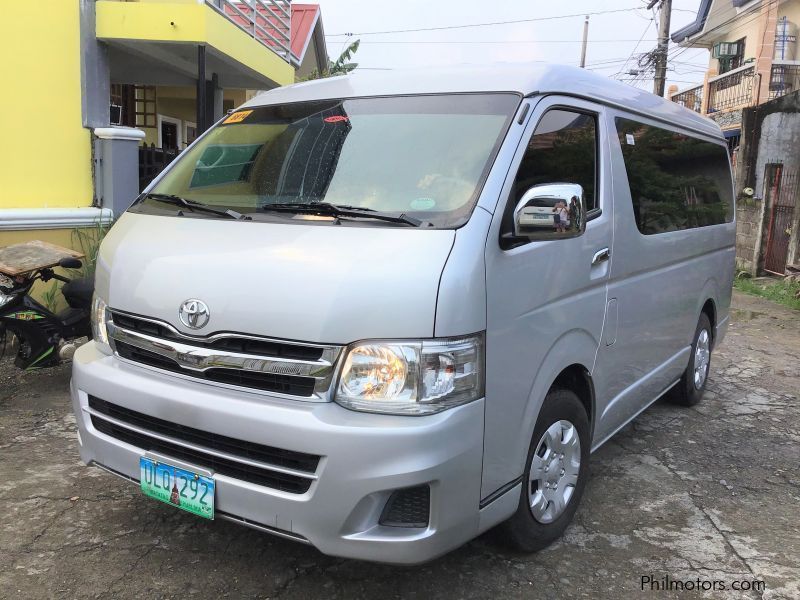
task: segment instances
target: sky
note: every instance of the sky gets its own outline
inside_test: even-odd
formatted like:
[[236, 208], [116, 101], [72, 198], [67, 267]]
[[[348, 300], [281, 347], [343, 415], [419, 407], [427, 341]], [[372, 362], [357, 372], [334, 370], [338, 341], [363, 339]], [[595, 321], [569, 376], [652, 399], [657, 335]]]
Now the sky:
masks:
[[[656, 47], [657, 23], [645, 0], [494, 0], [404, 0], [397, 2], [354, 0], [312, 0], [320, 4], [329, 55], [335, 59], [351, 40], [360, 39], [361, 44], [354, 60], [359, 63], [359, 68], [374, 70], [467, 64], [540, 61], [579, 65], [584, 14], [590, 14], [586, 64], [589, 69], [651, 91], [653, 86], [652, 74], [635, 76], [627, 73], [637, 68], [638, 55]], [[674, 84], [682, 90], [702, 82], [708, 62], [708, 50], [684, 48], [670, 44], [667, 86]], [[671, 31], [676, 31], [693, 20], [701, 0], [673, 0]], [[456, 26], [520, 20], [524, 22], [452, 28]], [[449, 28], [427, 31], [384, 33], [390, 31], [442, 27]]]

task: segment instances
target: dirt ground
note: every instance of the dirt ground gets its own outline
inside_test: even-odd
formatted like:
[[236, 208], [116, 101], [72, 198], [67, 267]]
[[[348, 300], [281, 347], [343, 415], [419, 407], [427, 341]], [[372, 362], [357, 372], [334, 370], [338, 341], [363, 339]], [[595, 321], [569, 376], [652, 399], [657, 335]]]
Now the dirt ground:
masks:
[[[620, 598], [653, 596], [649, 584], [642, 592], [642, 576], [663, 584], [664, 577], [697, 587], [725, 585], [724, 591], [655, 593], [663, 597], [752, 597], [800, 599], [800, 313], [737, 292], [729, 335], [713, 356], [709, 391], [700, 406], [684, 410], [659, 401], [591, 457], [591, 480], [575, 520], [563, 540], [535, 555], [509, 553], [490, 533], [432, 563], [417, 568], [399, 568], [331, 558], [310, 547], [261, 534], [224, 521], [208, 522], [143, 497], [135, 486], [80, 463], [68, 395], [69, 368], [26, 374], [14, 371], [6, 358], [0, 365], [0, 598], [177, 597], [216, 598]], [[763, 579], [766, 590], [730, 591], [737, 581], [745, 586]]]

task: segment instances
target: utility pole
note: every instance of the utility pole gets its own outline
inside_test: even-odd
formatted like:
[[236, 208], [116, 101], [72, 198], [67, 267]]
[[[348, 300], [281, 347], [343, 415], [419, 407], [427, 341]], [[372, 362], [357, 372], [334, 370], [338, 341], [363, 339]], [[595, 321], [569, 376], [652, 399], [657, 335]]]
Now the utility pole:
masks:
[[580, 67], [585, 69], [585, 64], [587, 45], [588, 36], [589, 18], [589, 14], [585, 18], [583, 33], [581, 56]]
[[[659, 12], [659, 23], [658, 44], [655, 56], [655, 69], [654, 88], [653, 93], [659, 96], [663, 96], [665, 89], [669, 40], [670, 24], [672, 0], [660, 0]], [[659, 0], [651, 0], [647, 8], [650, 9], [657, 4]]]

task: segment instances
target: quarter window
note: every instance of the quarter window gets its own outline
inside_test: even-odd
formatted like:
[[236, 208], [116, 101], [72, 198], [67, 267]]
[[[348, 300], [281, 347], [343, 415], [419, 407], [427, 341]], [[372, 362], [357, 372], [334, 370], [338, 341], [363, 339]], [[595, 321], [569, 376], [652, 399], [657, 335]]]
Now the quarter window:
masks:
[[648, 235], [731, 222], [733, 213], [731, 177], [726, 147], [689, 136], [627, 119], [617, 118], [616, 125], [628, 180], [636, 223], [640, 232]]

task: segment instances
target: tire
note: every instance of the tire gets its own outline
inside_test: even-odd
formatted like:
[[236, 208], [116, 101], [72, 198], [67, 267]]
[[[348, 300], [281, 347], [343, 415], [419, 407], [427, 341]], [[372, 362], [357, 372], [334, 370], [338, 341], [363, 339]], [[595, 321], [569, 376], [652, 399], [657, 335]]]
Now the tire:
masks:
[[711, 355], [713, 348], [713, 330], [709, 318], [705, 313], [701, 313], [691, 347], [691, 353], [688, 364], [680, 380], [670, 391], [667, 396], [668, 400], [675, 404], [688, 407], [693, 406], [700, 402], [707, 384], [710, 367]]
[[[516, 513], [499, 527], [499, 533], [514, 549], [525, 552], [534, 552], [544, 548], [560, 537], [571, 521], [579, 504], [588, 476], [588, 466], [590, 443], [590, 432], [587, 414], [576, 394], [569, 390], [551, 389], [545, 399], [535, 426], [526, 462], [519, 504]], [[557, 501], [543, 499], [545, 493], [556, 497], [557, 489], [542, 490], [542, 482], [532, 473], [538, 473], [539, 478], [559, 479], [544, 486], [561, 485], [560, 494], [566, 494], [566, 490], [572, 488], [565, 501], [562, 496], [563, 508], [559, 513]], [[554, 452], [544, 435], [549, 431], [561, 431], [562, 453]], [[538, 450], [540, 460], [536, 463], [542, 466], [532, 472], [531, 466]], [[572, 457], [579, 457], [579, 466], [575, 466], [574, 461], [569, 461], [569, 446], [572, 446]], [[544, 465], [555, 468], [546, 475], [543, 470]], [[534, 498], [539, 498], [536, 509], [531, 507]], [[558, 454], [566, 454], [566, 463], [558, 458]], [[555, 456], [556, 461], [549, 463], [547, 457]], [[573, 436], [577, 440], [578, 448], [574, 448]], [[564, 426], [565, 422], [573, 427], [572, 431]], [[542, 510], [543, 504], [548, 508], [543, 514]], [[549, 440], [556, 441], [552, 435]]]

